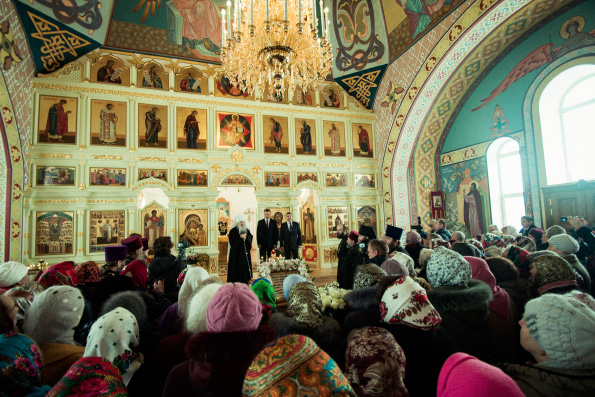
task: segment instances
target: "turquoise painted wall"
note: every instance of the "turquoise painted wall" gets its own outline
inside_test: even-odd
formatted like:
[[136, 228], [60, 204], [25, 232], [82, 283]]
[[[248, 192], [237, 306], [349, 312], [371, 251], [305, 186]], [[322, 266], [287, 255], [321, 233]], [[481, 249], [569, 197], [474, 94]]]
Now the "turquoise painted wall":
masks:
[[517, 64], [533, 51], [539, 47], [550, 42], [549, 32], [551, 31], [551, 39], [555, 49], [566, 41], [560, 35], [560, 30], [565, 21], [574, 16], [579, 15], [585, 17], [585, 25], [582, 31], [586, 33], [595, 29], [595, 1], [587, 0], [559, 16], [539, 29], [506, 55], [499, 63], [479, 84], [469, 98], [457, 116], [444, 143], [442, 154], [465, 147], [488, 141], [493, 134], [490, 128], [492, 124], [495, 106], [500, 105], [505, 117], [509, 122], [507, 129], [512, 133], [523, 130], [522, 107], [526, 92], [534, 79], [545, 65], [526, 75], [516, 82], [487, 105], [474, 112], [470, 111], [482, 104], [481, 100], [489, 96], [491, 91], [495, 89], [507, 76]]

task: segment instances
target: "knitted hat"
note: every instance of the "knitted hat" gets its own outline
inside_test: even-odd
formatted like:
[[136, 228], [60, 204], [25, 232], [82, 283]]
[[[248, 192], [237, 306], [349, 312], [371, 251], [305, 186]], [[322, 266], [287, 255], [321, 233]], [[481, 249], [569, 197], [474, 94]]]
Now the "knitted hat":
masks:
[[381, 264], [381, 269], [385, 271], [385, 274], [389, 275], [404, 276], [408, 276], [409, 272], [408, 267], [402, 262], [398, 260], [394, 258], [389, 259]]
[[276, 297], [274, 288], [268, 280], [264, 279], [259, 279], [252, 284], [251, 289], [256, 295], [259, 301], [266, 305], [270, 305], [276, 311]]
[[355, 231], [351, 231], [348, 237], [350, 239], [353, 241], [357, 242], [359, 237], [359, 234]]
[[367, 264], [360, 267], [358, 272], [355, 277], [353, 289], [355, 290], [370, 287], [376, 285], [381, 278], [387, 275], [385, 271], [376, 265], [374, 264]]
[[132, 260], [120, 273], [120, 275], [125, 276], [132, 278], [134, 285], [138, 287], [147, 288], [147, 284], [148, 272], [147, 267], [145, 263], [139, 260]]
[[505, 226], [501, 229], [503, 235], [509, 235], [515, 237], [519, 234], [516, 227], [509, 225]]
[[10, 333], [0, 334], [0, 376], [1, 394], [4, 396], [45, 396], [51, 386], [42, 385], [41, 379], [42, 361], [40, 352], [34, 342], [25, 335], [8, 332]]
[[387, 396], [407, 396], [408, 392], [404, 383], [406, 359], [404, 351], [390, 332], [385, 329], [377, 327], [365, 327], [354, 332], [349, 339], [346, 351], [346, 360], [345, 367], [350, 369], [344, 374], [358, 396], [382, 395]]
[[295, 285], [291, 290], [289, 295], [288, 308], [286, 312], [287, 316], [294, 319], [299, 323], [307, 326], [311, 328], [318, 328], [323, 325], [322, 310], [322, 302], [320, 294], [318, 290], [312, 282], [303, 282]]
[[138, 291], [124, 291], [113, 294], [109, 297], [102, 306], [99, 316], [102, 316], [110, 312], [119, 307], [123, 308], [131, 312], [140, 324], [141, 323], [147, 321], [147, 306], [142, 296], [142, 292]]
[[437, 247], [434, 251], [427, 265], [427, 279], [431, 286], [435, 288], [442, 286], [467, 286], [472, 277], [472, 272], [469, 263], [459, 254], [444, 247]]
[[180, 316], [185, 318], [187, 314], [187, 309], [193, 295], [197, 292], [199, 284], [209, 277], [209, 273], [203, 268], [199, 267], [187, 267], [186, 274], [178, 295], [178, 313]]
[[50, 343], [75, 344], [74, 339], [74, 328], [81, 320], [85, 304], [84, 300], [81, 293], [77, 288], [69, 286], [54, 286], [46, 290], [42, 293], [36, 296], [27, 312], [23, 327], [26, 334], [32, 338], [38, 343], [43, 344]]
[[406, 235], [406, 245], [418, 244], [421, 243], [422, 238], [420, 234], [417, 232], [413, 230], [410, 230]]
[[261, 306], [258, 298], [248, 286], [242, 283], [228, 283], [219, 288], [209, 303], [207, 310], [207, 319], [206, 323], [208, 331], [213, 333], [228, 332], [253, 331], [259, 326], [262, 315]]
[[395, 240], [400, 240], [404, 229], [390, 225], [386, 226], [385, 236], [391, 238]]
[[328, 396], [355, 396], [350, 384], [336, 363], [327, 353], [320, 349], [312, 339], [303, 335], [289, 335], [279, 339], [265, 348], [255, 357], [246, 373], [244, 381], [242, 395], [247, 397], [256, 396], [268, 396], [297, 395], [299, 390], [306, 394]]
[[537, 242], [539, 244], [541, 244], [542, 238], [545, 232], [544, 230], [538, 228], [534, 228], [529, 231], [529, 235], [533, 237]]
[[75, 267], [75, 272], [77, 276], [78, 282], [79, 284], [94, 283], [101, 281], [101, 276], [98, 265], [93, 261], [89, 261], [80, 264]]
[[190, 333], [195, 334], [202, 332], [207, 331], [207, 310], [211, 300], [215, 294], [222, 286], [221, 284], [213, 283], [205, 286], [198, 291], [192, 298], [188, 307], [188, 312], [185, 323], [186, 328]]
[[595, 337], [595, 312], [585, 304], [581, 302], [572, 294], [546, 294], [528, 302], [525, 307], [524, 320], [527, 324], [530, 334], [552, 360], [539, 365], [564, 369], [579, 369], [590, 370], [595, 368], [595, 345], [593, 341]]
[[573, 285], [578, 286], [575, 275], [570, 264], [564, 259], [558, 256], [543, 255], [538, 257], [531, 264], [536, 268], [537, 272], [533, 283], [533, 287], [540, 295], [554, 288]]
[[18, 262], [12, 261], [3, 263], [0, 267], [0, 287], [8, 287], [12, 286], [16, 284], [24, 278], [28, 273], [28, 268], [23, 264]]
[[118, 369], [113, 363], [106, 359], [101, 357], [87, 357], [79, 360], [72, 365], [65, 375], [50, 391], [46, 397], [64, 397], [84, 394], [89, 396], [94, 395], [105, 397], [121, 397], [129, 395], [124, 385]]
[[128, 248], [126, 245], [119, 245], [117, 246], [106, 246], [105, 249], [105, 261], [109, 261], [107, 262], [114, 261], [125, 260], [127, 256]]
[[403, 324], [411, 327], [425, 330], [438, 329], [439, 325], [441, 321], [441, 317], [429, 301], [427, 297], [426, 292], [420, 285], [411, 278], [405, 276], [397, 279], [388, 287], [382, 296], [380, 306], [380, 316], [383, 321], [390, 324]]
[[438, 379], [437, 397], [479, 396], [484, 397], [499, 397], [503, 396], [512, 397], [524, 397], [524, 395], [515, 381], [498, 368], [490, 365], [476, 358], [465, 353], [455, 353], [447, 359], [443, 366]]
[[301, 276], [296, 274], [294, 274], [287, 276], [283, 281], [283, 293], [286, 301], [289, 301], [289, 296], [290, 292], [294, 285], [295, 285], [302, 282], [306, 282], [305, 278]]
[[128, 252], [129, 253], [131, 253], [137, 251], [138, 249], [143, 247], [141, 238], [137, 235], [133, 235], [121, 241], [122, 245], [123, 245], [127, 246]]
[[579, 245], [577, 241], [571, 236], [567, 234], [560, 234], [552, 237], [548, 240], [548, 243], [561, 251], [565, 254], [573, 254], [579, 251]]
[[142, 245], [143, 247], [143, 251], [147, 251], [149, 248], [148, 242], [149, 242], [148, 238], [141, 238]]
[[39, 279], [39, 283], [40, 283], [46, 288], [55, 285], [65, 285], [76, 286], [78, 282], [77, 275], [76, 277], [74, 262], [66, 261], [61, 263], [54, 265], [49, 268], [43, 273]]

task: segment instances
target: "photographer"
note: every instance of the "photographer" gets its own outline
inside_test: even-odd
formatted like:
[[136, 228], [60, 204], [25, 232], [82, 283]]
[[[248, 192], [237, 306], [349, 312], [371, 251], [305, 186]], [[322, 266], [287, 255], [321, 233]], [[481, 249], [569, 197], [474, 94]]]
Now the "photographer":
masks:
[[355, 270], [358, 265], [362, 264], [363, 255], [361, 245], [365, 247], [365, 243], [358, 244], [359, 234], [352, 230], [347, 239], [347, 246], [349, 247], [349, 251], [341, 266], [338, 270], [338, 279], [340, 288], [347, 289], [352, 289], [354, 280]]
[[178, 296], [177, 278], [182, 271], [186, 267], [183, 262], [171, 254], [173, 244], [170, 237], [159, 237], [155, 242], [153, 247], [155, 255], [149, 266], [148, 285], [152, 285], [156, 281], [162, 280], [164, 283], [164, 295], [173, 303], [177, 302]]

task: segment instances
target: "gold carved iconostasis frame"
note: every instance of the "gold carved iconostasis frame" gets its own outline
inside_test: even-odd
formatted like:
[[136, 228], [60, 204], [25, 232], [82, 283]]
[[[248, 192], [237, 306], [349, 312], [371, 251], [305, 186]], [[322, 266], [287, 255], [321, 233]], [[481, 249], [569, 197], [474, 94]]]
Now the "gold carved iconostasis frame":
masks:
[[[253, 182], [258, 204], [256, 215], [259, 220], [264, 209], [287, 208], [298, 215], [300, 208], [298, 199], [303, 189], [315, 189], [319, 198], [319, 205], [313, 209], [315, 214], [319, 264], [329, 268], [336, 260], [331, 251], [339, 242], [329, 238], [327, 207], [348, 207], [350, 229], [357, 228], [357, 208], [366, 205], [382, 208], [379, 187], [356, 188], [355, 174], [372, 175], [379, 181], [377, 156], [358, 157], [360, 149], [349, 133], [363, 124], [375, 145], [375, 122], [373, 114], [363, 110], [333, 83], [344, 105], [340, 108], [321, 107], [318, 101], [322, 87], [312, 96], [315, 100], [312, 106], [264, 102], [258, 92], [248, 98], [214, 95], [221, 73], [215, 66], [197, 63], [168, 63], [166, 59], [114, 52], [104, 53], [68, 70], [32, 79], [33, 100], [31, 107], [34, 117], [28, 182], [24, 194], [26, 218], [22, 253], [24, 263], [33, 263], [43, 259], [51, 263], [66, 260], [82, 261], [87, 260], [103, 261], [103, 250], [89, 243], [91, 211], [124, 211], [125, 237], [134, 232], [143, 234], [144, 220], [141, 215], [147, 204], [141, 207], [138, 198], [145, 189], [159, 189], [169, 202], [163, 207], [164, 235], [171, 236], [175, 244], [184, 230], [180, 230], [180, 214], [192, 211], [206, 215], [206, 243], [197, 247], [198, 252], [210, 255], [209, 272], [218, 273], [217, 254], [218, 221], [215, 207], [220, 187], [227, 186], [224, 178], [240, 174]], [[37, 255], [35, 251], [36, 213], [66, 211], [74, 212], [72, 254]], [[217, 147], [218, 114], [250, 115], [251, 147]], [[341, 123], [343, 135], [341, 155], [326, 155], [324, 149], [324, 126], [327, 121]], [[74, 180], [67, 183], [36, 184], [37, 167], [61, 167], [72, 170]], [[117, 60], [123, 71], [125, 84], [99, 82], [92, 75], [106, 59]], [[60, 103], [60, 97], [67, 100], [63, 109], [53, 108], [54, 121], [63, 123], [67, 114], [69, 139], [44, 139], [51, 106]], [[144, 64], [161, 65], [158, 76], [168, 81], [169, 90], [141, 86], [138, 76]], [[177, 84], [189, 65], [201, 72], [201, 93], [179, 91]], [[271, 117], [279, 117], [284, 134], [280, 152], [272, 150]], [[304, 152], [300, 136], [301, 120], [308, 120], [316, 151]], [[327, 188], [324, 183], [326, 173], [346, 173], [347, 185]], [[198, 126], [197, 148], [186, 147], [186, 141], [191, 125]], [[246, 134], [246, 125], [227, 123], [225, 127], [237, 134]], [[267, 184], [266, 174], [284, 175], [283, 184]], [[99, 141], [97, 125], [103, 126], [105, 142]], [[158, 107], [156, 124], [154, 115], [148, 115], [153, 107]], [[119, 109], [108, 109], [108, 102], [118, 103]], [[190, 118], [195, 109], [197, 124]], [[385, 225], [378, 224], [378, 235]], [[301, 215], [293, 219], [301, 222]], [[60, 121], [56, 113], [63, 114]]]

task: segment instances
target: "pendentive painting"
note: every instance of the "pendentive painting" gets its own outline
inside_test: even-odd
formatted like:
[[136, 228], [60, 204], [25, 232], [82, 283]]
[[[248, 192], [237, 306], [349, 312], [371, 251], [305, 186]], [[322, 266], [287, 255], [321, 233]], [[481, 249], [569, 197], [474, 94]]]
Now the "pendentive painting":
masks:
[[329, 238], [337, 238], [337, 227], [340, 225], [348, 225], [348, 207], [327, 207], [328, 223], [328, 228]]
[[326, 156], [345, 156], [346, 152], [345, 129], [343, 122], [323, 121], [323, 125], [324, 147], [324, 152]]
[[37, 166], [36, 171], [36, 182], [37, 186], [74, 186], [76, 181], [75, 178], [75, 167], [65, 167], [43, 166]]
[[167, 182], [167, 178], [168, 170], [166, 169], [139, 169], [138, 172], [138, 181], [140, 181], [146, 179], [153, 178], [161, 180], [165, 182]]
[[200, 209], [198, 210], [179, 210], [178, 225], [178, 229], [180, 232], [180, 239], [188, 242], [192, 246], [208, 246], [208, 209]]
[[73, 222], [74, 212], [36, 212], [35, 256], [50, 255], [62, 255], [73, 254], [74, 225]]
[[90, 167], [90, 178], [89, 182], [90, 186], [115, 186], [126, 187], [126, 168], [110, 168]]
[[265, 184], [266, 187], [290, 187], [290, 172], [264, 172]]
[[91, 82], [96, 83], [100, 83], [115, 84], [125, 86], [130, 86], [130, 71], [119, 58], [112, 56], [104, 56], [99, 58], [99, 60], [91, 65]]
[[112, 245], [119, 245], [125, 234], [125, 211], [90, 211], [89, 253], [104, 251], [105, 246]]
[[376, 232], [377, 228], [377, 215], [375, 206], [363, 206], [357, 208], [357, 215], [358, 231], [362, 225], [372, 227]]
[[339, 109], [343, 108], [343, 102], [342, 104], [343, 99], [337, 88], [327, 86], [321, 93], [320, 101], [321, 107], [328, 108], [335, 108]]
[[206, 150], [207, 146], [207, 111], [203, 109], [180, 107], [176, 107], [176, 129], [177, 149], [197, 149]]
[[77, 126], [77, 118], [78, 102], [77, 98], [53, 96], [39, 95], [38, 132], [38, 142], [43, 143], [55, 143], [76, 144]]
[[166, 235], [166, 213], [159, 205], [154, 203], [144, 208], [141, 213], [142, 225], [143, 229], [141, 233], [143, 237], [148, 239], [149, 250], [152, 250], [154, 243], [158, 238]]
[[140, 88], [141, 87], [160, 90], [169, 90], [169, 78], [168, 74], [164, 72], [162, 66], [155, 62], [148, 62], [138, 69], [137, 84]]
[[192, 66], [188, 66], [183, 68], [180, 72], [175, 75], [175, 91], [179, 92], [201, 94], [208, 94], [208, 80], [198, 68]]
[[138, 145], [142, 148], [167, 148], [168, 125], [167, 116], [168, 106], [148, 104], [144, 104], [138, 103], [138, 113], [137, 117], [138, 121]]
[[372, 126], [368, 124], [360, 124], [356, 123], [352, 125], [353, 149], [354, 153], [354, 157], [359, 157], [374, 158], [373, 153], [372, 144], [373, 140], [372, 131]]
[[204, 170], [177, 170], [177, 186], [205, 187], [208, 186], [208, 171]]
[[237, 145], [248, 150], [254, 150], [254, 134], [252, 133], [254, 116], [245, 114], [218, 112], [216, 113], [217, 127], [217, 148], [229, 148]]
[[311, 119], [307, 119], [295, 118], [295, 132], [296, 150], [296, 154], [301, 155], [316, 155], [316, 121]]
[[355, 174], [354, 179], [354, 187], [359, 188], [375, 188], [375, 175], [373, 174]]
[[91, 101], [90, 124], [91, 138], [90, 143], [93, 145], [112, 145], [122, 147], [126, 147], [127, 125], [127, 102], [112, 101], [93, 99]]
[[265, 153], [278, 153], [289, 154], [288, 122], [288, 118], [280, 116], [270, 116], [264, 115], [263, 118], [264, 144], [264, 149]]
[[347, 179], [347, 174], [345, 173], [327, 173], [325, 176], [325, 186], [328, 187], [346, 187], [348, 186]]

